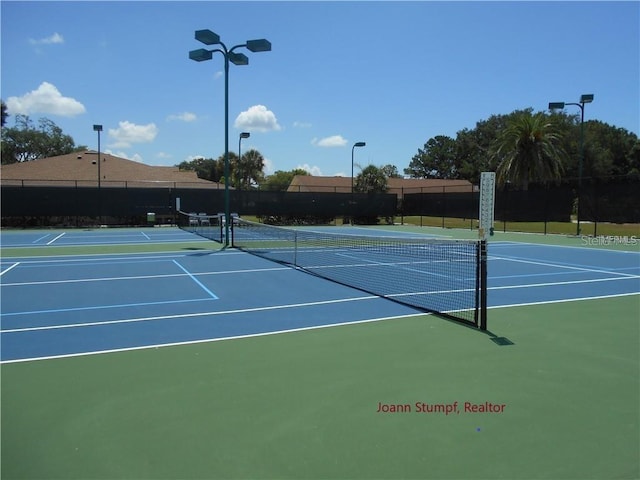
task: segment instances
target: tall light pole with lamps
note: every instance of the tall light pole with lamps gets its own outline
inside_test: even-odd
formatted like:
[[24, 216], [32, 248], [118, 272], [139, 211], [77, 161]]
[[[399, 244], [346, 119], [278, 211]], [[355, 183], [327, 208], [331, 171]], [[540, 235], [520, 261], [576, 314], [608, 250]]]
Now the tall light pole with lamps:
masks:
[[367, 143], [363, 142], [357, 142], [352, 146], [351, 163], [351, 193], [354, 193], [354, 149], [357, 147], [365, 147]]
[[98, 169], [97, 167], [98, 179], [98, 221], [101, 222], [102, 214], [102, 204], [101, 181], [101, 171], [100, 138], [100, 133], [103, 129], [103, 125], [93, 125], [93, 130], [97, 132], [98, 136], [98, 152], [97, 163]]
[[241, 168], [242, 163], [241, 146], [241, 142], [243, 138], [249, 138], [250, 136], [250, 132], [243, 132], [239, 134], [238, 160], [239, 177], [238, 184], [240, 188], [242, 183], [242, 178], [240, 174], [240, 173], [244, 173]]
[[99, 125], [95, 124], [97, 125], [93, 125], [93, 130], [97, 132], [98, 134], [98, 157], [97, 161], [98, 169], [98, 187], [100, 190], [101, 186], [101, 169], [100, 148], [100, 133], [103, 129], [103, 125]]
[[224, 165], [225, 187], [225, 246], [229, 246], [230, 203], [229, 198], [229, 116], [228, 95], [229, 61], [235, 65], [249, 65], [248, 57], [242, 53], [235, 53], [234, 50], [241, 48], [245, 48], [252, 52], [258, 52], [271, 51], [271, 44], [268, 40], [264, 39], [249, 40], [243, 44], [236, 45], [228, 49], [224, 43], [220, 41], [219, 35], [207, 29], [203, 30], [199, 30], [195, 32], [195, 39], [206, 45], [219, 45], [220, 47], [212, 50], [202, 49], [194, 50], [189, 52], [189, 58], [198, 62], [204, 61], [212, 59], [213, 53], [217, 52], [222, 54], [224, 58], [225, 84], [225, 158]]
[[565, 105], [571, 105], [578, 106], [581, 111], [580, 138], [579, 172], [578, 175], [578, 193], [577, 191], [578, 200], [576, 209], [577, 223], [577, 229], [576, 236], [580, 235], [580, 215], [581, 205], [580, 207], [582, 184], [582, 175], [584, 156], [584, 104], [593, 102], [594, 94], [582, 94], [579, 103], [557, 102], [550, 102], [548, 106], [549, 110], [560, 109], [564, 109]]

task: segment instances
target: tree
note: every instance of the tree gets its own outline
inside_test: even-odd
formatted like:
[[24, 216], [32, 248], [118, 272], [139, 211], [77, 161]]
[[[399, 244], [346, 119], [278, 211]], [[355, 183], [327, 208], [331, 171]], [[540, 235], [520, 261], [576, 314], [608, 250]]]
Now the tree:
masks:
[[[216, 165], [217, 161], [213, 159], [207, 159], [200, 157], [190, 161], [184, 161], [176, 166], [180, 169], [178, 170], [195, 171], [198, 178], [212, 181], [215, 176]], [[222, 177], [222, 173], [216, 178]]]
[[279, 170], [266, 177], [265, 182], [261, 185], [261, 189], [276, 191], [283, 191], [287, 190], [293, 179], [296, 175], [310, 175], [310, 173], [303, 169], [298, 169], [287, 171], [283, 171]]
[[354, 188], [354, 192], [365, 193], [383, 193], [387, 191], [387, 178], [382, 169], [372, 165], [366, 167], [356, 176]]
[[401, 177], [396, 166], [394, 165], [388, 164], [381, 167], [381, 170], [387, 178], [401, 178]]
[[437, 178], [454, 179], [459, 178], [459, 170], [456, 159], [456, 145], [455, 140], [447, 136], [439, 135], [428, 140], [425, 144], [412, 159], [409, 167], [404, 170], [406, 174], [414, 178]]
[[246, 190], [250, 188], [253, 184], [261, 184], [264, 179], [264, 158], [261, 153], [253, 148], [242, 155], [242, 159], [235, 158], [234, 171], [234, 187]]
[[508, 181], [527, 191], [530, 182], [535, 181], [546, 182], [554, 180], [559, 180], [563, 169], [562, 161], [564, 154], [560, 145], [561, 136], [556, 125], [543, 112], [533, 115], [528, 111], [514, 116], [499, 134], [492, 148], [492, 156], [497, 165], [496, 171], [498, 183], [502, 185]]
[[4, 101], [0, 101], [1, 113], [1, 125], [3, 128], [6, 123], [6, 120], [9, 115], [8, 115], [7, 111], [7, 107]]
[[492, 143], [497, 136], [499, 131], [505, 127], [508, 116], [504, 115], [492, 115], [489, 119], [478, 121], [474, 129], [464, 129], [458, 132], [456, 138], [456, 163], [459, 167], [459, 178], [468, 180], [474, 183], [478, 183], [480, 178], [480, 173], [484, 171], [495, 171], [496, 167], [493, 163], [489, 153]]
[[617, 128], [597, 120], [591, 120], [585, 123], [585, 155], [583, 167], [583, 176], [600, 177], [612, 175], [626, 175], [634, 168], [629, 156], [638, 140], [636, 135], [622, 128]]
[[634, 176], [640, 179], [640, 140], [636, 140], [630, 150], [626, 157], [629, 167], [627, 174], [629, 176]]
[[16, 127], [2, 129], [2, 163], [7, 164], [28, 161], [71, 153], [77, 150], [72, 137], [63, 133], [62, 129], [52, 121], [46, 118], [39, 119], [37, 129], [34, 125], [32, 120], [26, 115], [16, 115]]

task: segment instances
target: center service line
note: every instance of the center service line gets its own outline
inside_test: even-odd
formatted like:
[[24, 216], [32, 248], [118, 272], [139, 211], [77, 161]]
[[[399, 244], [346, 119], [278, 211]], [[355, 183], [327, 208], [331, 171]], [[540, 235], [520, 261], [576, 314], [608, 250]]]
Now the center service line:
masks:
[[184, 272], [196, 283], [208, 294], [214, 299], [218, 299], [218, 297], [212, 292], [203, 284], [191, 273], [187, 270], [179, 263], [174, 259], [173, 262], [174, 263]]

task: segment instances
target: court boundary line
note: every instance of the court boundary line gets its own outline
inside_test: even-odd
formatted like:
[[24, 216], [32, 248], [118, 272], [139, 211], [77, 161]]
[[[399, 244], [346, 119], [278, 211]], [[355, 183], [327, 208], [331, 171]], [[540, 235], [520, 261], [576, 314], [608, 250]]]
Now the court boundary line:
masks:
[[[112, 258], [103, 258], [104, 261], [115, 260], [126, 260], [130, 257], [147, 255], [142, 259], [153, 258], [161, 258], [165, 256], [186, 257], [197, 254], [193, 253], [187, 253], [183, 250], [163, 251], [155, 252], [151, 251], [145, 252], [99, 253], [84, 253], [64, 255], [64, 254], [41, 255], [27, 256], [3, 256], [2, 260], [7, 262], [19, 260], [23, 263], [45, 263], [68, 262], [82, 262], [95, 257], [114, 257]], [[224, 255], [235, 255], [245, 253], [241, 251], [214, 249], [209, 249], [207, 254]], [[7, 248], [33, 248], [31, 247], [4, 247]], [[174, 243], [193, 243], [191, 242], [171, 242]], [[77, 245], [70, 245], [67, 247], [77, 247]], [[59, 248], [62, 246], [55, 246], [51, 248]], [[151, 242], [144, 245], [153, 245]]]
[[40, 237], [30, 243], [35, 244], [42, 240], [52, 235], [49, 233], [45, 235], [44, 236]]
[[[14, 256], [12, 257], [3, 257], [3, 261], [19, 260], [25, 265], [29, 264], [75, 262], [84, 262], [88, 260], [105, 261], [121, 260], [128, 261], [133, 257], [139, 257], [140, 260], [148, 260], [163, 259], [166, 257], [186, 257], [198, 255], [194, 253], [186, 253], [183, 251], [167, 251], [165, 252], [153, 252], [109, 253], [94, 253], [70, 255], [25, 256], [27, 257]], [[236, 255], [244, 252], [236, 251], [210, 250], [205, 254], [226, 255]], [[94, 258], [96, 257], [109, 257], [107, 258]]]
[[[0, 276], [1, 276], [8, 272], [19, 265], [20, 265], [21, 262], [17, 262], [12, 265], [4, 270], [0, 272]], [[0, 286], [2, 285], [1, 283]]]
[[[174, 300], [151, 302], [132, 303], [126, 304], [100, 305], [83, 307], [75, 307], [55, 309], [31, 311], [25, 311], [6, 313], [2, 313], [3, 317], [16, 317], [24, 315], [33, 315], [52, 314], [97, 310], [105, 310], [121, 308], [142, 307], [162, 305], [170, 305], [188, 303], [205, 302], [214, 300], [218, 300], [218, 298], [208, 297], [206, 298], [202, 298], [178, 300]], [[1, 334], [4, 330], [0, 330]]]
[[[50, 280], [30, 282], [23, 282], [1, 283], [0, 287], [29, 286], [62, 284], [77, 283], [87, 283], [105, 281], [134, 280], [143, 279], [170, 278], [189, 276], [189, 271], [184, 273], [178, 273], [147, 275], [129, 276], [115, 277], [89, 278], [58, 280]], [[271, 268], [258, 268], [242, 270], [230, 270], [210, 272], [204, 272], [191, 274], [191, 276], [221, 275], [228, 274], [253, 273], [293, 270], [291, 267], [273, 267]]]
[[48, 246], [50, 245], [60, 238], [66, 234], [66, 232], [63, 232], [57, 236], [47, 243], [46, 242], [46, 246]]
[[[562, 248], [568, 248], [589, 251], [599, 251], [611, 253], [626, 254], [640, 254], [640, 251], [632, 250], [624, 250], [608, 249], [594, 246], [582, 245], [563, 245], [539, 243], [500, 240], [488, 244], [490, 246], [530, 246], [541, 247]], [[519, 232], [510, 232], [513, 233], [521, 233]], [[542, 235], [541, 233], [536, 235]], [[562, 238], [566, 238], [564, 235]], [[587, 238], [593, 238], [592, 236]]]
[[552, 267], [556, 268], [582, 271], [586, 272], [613, 275], [617, 275], [623, 277], [632, 277], [637, 278], [637, 275], [616, 272], [608, 270], [603, 270], [586, 268], [583, 266], [577, 266], [570, 264], [541, 262], [536, 260], [528, 260], [516, 257], [509, 257], [489, 255], [489, 260], [495, 260], [512, 261], [512, 262], [529, 264]]
[[[304, 327], [268, 332], [264, 332], [226, 337], [203, 339], [179, 342], [131, 347], [85, 352], [18, 359], [0, 361], [0, 365], [22, 363], [46, 360], [51, 360], [116, 353], [164, 348], [169, 347], [182, 346], [252, 338], [305, 331], [344, 326], [378, 322], [382, 321], [409, 318], [420, 316], [433, 316], [433, 313], [420, 313], [360, 320], [323, 325]], [[612, 298], [636, 295], [640, 295], [637, 291], [633, 293], [617, 294], [603, 296], [582, 298], [578, 299], [565, 299], [550, 301], [517, 304], [488, 307], [489, 309], [522, 307], [549, 304], [605, 299]]]
[[67, 324], [0, 330], [0, 334], [11, 333], [20, 333], [34, 331], [55, 330], [71, 328], [77, 328], [103, 326], [131, 323], [168, 320], [186, 318], [192, 318], [257, 312], [296, 308], [322, 305], [326, 305], [368, 300], [383, 298], [378, 296], [370, 295], [368, 296], [352, 297], [348, 298], [289, 304], [257, 307], [218, 311], [197, 312], [167, 315], [161, 315], [94, 322]]
[[[100, 243], [75, 243], [51, 245], [49, 243], [45, 244], [30, 244], [4, 245], [1, 249], [21, 249], [46, 248], [46, 247], [58, 249], [83, 247], [110, 246], [108, 247], [120, 246], [125, 247], [135, 245], [164, 245], [178, 243], [211, 243], [214, 241], [204, 238], [195, 238], [191, 239], [172, 240], [156, 241], [137, 241], [117, 243], [110, 243], [106, 242]], [[93, 255], [91, 254], [77, 254], [80, 255]], [[97, 255], [110, 255], [108, 254], [94, 254]], [[215, 249], [211, 249], [211, 251], [218, 251]], [[50, 257], [56, 255], [49, 255]]]
[[291, 333], [357, 324], [376, 322], [401, 318], [407, 318], [433, 314], [427, 313], [417, 313], [398, 316], [384, 317], [331, 324], [302, 327], [291, 329], [282, 330], [224, 337], [194, 340], [161, 344], [132, 347], [86, 352], [81, 352], [69, 354], [55, 355], [44, 357], [38, 357], [0, 361], [0, 364], [21, 363], [31, 361], [58, 359], [122, 352], [162, 348], [176, 346], [190, 345], [215, 342], [229, 340], [234, 340], [275, 335], [286, 333]]

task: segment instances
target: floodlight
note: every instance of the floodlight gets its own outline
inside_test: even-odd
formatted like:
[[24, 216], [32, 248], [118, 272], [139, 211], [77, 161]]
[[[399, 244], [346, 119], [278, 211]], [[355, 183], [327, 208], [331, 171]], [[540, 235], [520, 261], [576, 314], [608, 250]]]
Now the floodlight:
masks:
[[199, 50], [194, 50], [189, 52], [189, 58], [195, 61], [202, 62], [200, 61], [211, 60], [212, 58], [212, 52], [205, 49], [197, 49]]
[[220, 37], [216, 34], [210, 30], [207, 29], [203, 30], [199, 30], [195, 32], [195, 39], [207, 45], [214, 45], [220, 43]]
[[251, 40], [247, 41], [246, 46], [247, 49], [253, 52], [258, 52], [271, 51], [271, 44], [268, 40], [264, 39], [257, 39], [255, 40]]
[[229, 61], [236, 65], [248, 65], [249, 61], [248, 57], [241, 53], [228, 52], [228, 57]]

